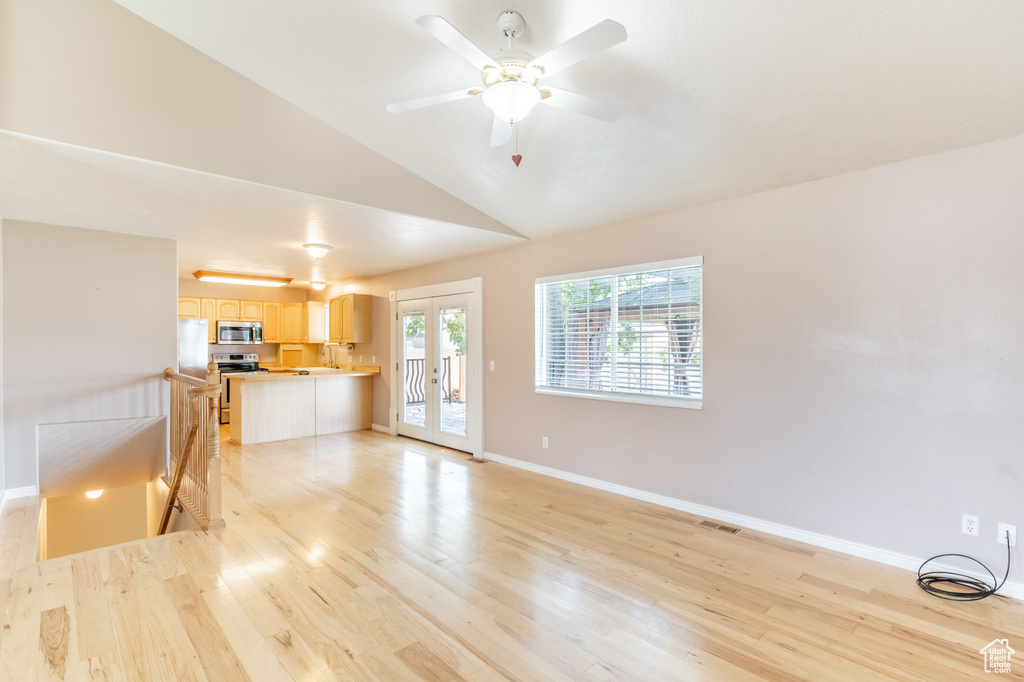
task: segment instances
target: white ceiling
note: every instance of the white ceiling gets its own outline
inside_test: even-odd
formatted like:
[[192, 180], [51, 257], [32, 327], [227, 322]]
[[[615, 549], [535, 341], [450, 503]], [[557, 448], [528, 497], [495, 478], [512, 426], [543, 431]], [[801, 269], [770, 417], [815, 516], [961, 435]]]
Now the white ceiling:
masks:
[[[568, 0], [389, 1], [313, 0], [284, 3], [272, 0], [117, 0], [120, 5], [528, 238], [536, 238], [805, 181], [904, 159], [1024, 134], [1024, 2], [907, 0], [676, 1]], [[121, 218], [105, 214], [94, 221], [135, 222], [134, 230], [177, 238], [183, 264], [261, 272], [300, 265], [302, 256], [282, 251], [303, 236], [271, 238], [274, 227], [314, 206], [324, 213], [325, 241], [352, 251], [329, 276], [376, 273], [518, 242], [516, 237], [407, 216], [274, 188], [123, 159], [93, 157], [83, 150], [61, 153], [70, 164], [92, 174], [90, 189], [51, 209], [54, 223], [82, 224], [82, 214], [103, 213], [93, 194], [102, 195], [104, 183], [128, 194]], [[624, 105], [627, 114], [611, 125], [549, 107], [537, 107], [518, 128], [519, 168], [512, 164], [513, 146], [490, 148], [491, 114], [477, 98], [399, 114], [387, 113], [387, 103], [455, 90], [479, 82], [479, 72], [413, 23], [419, 15], [440, 14], [485, 51], [495, 53], [504, 46], [495, 27], [497, 15], [509, 8], [523, 14], [528, 28], [516, 47], [538, 55], [604, 19], [625, 25], [627, 41], [550, 77], [548, 84]], [[264, 243], [227, 251], [224, 246], [243, 234], [257, 235]], [[365, 235], [332, 226], [355, 217], [371, 226]], [[4, 138], [6, 148], [38, 147], [43, 141]], [[212, 229], [228, 216], [243, 217], [238, 227]], [[17, 166], [0, 166], [5, 182], [18, 180]], [[168, 194], [181, 201], [174, 216], [165, 214]]]

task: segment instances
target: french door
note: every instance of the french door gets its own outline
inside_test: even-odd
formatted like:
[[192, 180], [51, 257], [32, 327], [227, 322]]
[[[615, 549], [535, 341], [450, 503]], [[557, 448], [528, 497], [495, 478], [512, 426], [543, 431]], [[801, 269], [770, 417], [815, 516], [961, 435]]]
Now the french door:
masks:
[[396, 414], [399, 434], [476, 454], [482, 451], [480, 420], [479, 332], [478, 312], [474, 303], [478, 299], [469, 292], [439, 296], [401, 300], [397, 302], [396, 319], [398, 394]]

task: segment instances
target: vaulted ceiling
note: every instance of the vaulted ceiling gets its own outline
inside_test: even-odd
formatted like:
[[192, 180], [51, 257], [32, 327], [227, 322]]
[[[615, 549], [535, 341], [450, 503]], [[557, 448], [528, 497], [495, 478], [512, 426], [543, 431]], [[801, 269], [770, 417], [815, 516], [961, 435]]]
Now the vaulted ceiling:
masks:
[[[686, 206], [778, 187], [1024, 133], [1024, 2], [899, 0], [883, 3], [860, 0], [633, 2], [613, 0], [433, 2], [321, 0], [287, 3], [262, 0], [79, 0], [0, 0], [4, 12], [3, 105], [0, 112], [0, 209], [6, 217], [178, 238], [182, 273], [199, 268], [287, 274], [303, 281], [310, 264], [298, 245], [311, 239], [336, 246], [322, 264], [328, 280], [378, 273]], [[422, 14], [438, 14], [492, 55], [506, 46], [495, 25], [500, 12], [518, 10], [528, 25], [515, 47], [538, 55], [608, 17], [625, 26], [628, 40], [550, 77], [550, 85], [623, 105], [626, 114], [611, 124], [550, 107], [537, 107], [518, 127], [517, 142], [500, 148], [488, 145], [493, 117], [477, 97], [394, 115], [386, 104], [479, 84], [479, 71], [413, 23]]]

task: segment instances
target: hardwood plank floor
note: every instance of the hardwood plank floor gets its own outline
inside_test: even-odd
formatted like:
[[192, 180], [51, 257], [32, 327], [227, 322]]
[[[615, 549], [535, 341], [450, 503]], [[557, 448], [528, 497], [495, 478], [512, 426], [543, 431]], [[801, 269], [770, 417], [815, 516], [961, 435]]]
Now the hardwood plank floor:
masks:
[[[179, 533], [35, 564], [38, 506], [34, 500], [10, 500], [0, 522], [0, 680], [295, 680], [529, 682], [577, 680], [631, 682], [678, 680], [733, 682], [812, 680], [985, 680], [981, 649], [994, 639], [1008, 639], [1011, 647], [1024, 648], [1024, 603], [997, 597], [974, 603], [948, 603], [921, 592], [909, 572], [744, 529], [735, 535], [699, 526], [691, 515], [544, 477], [407, 439], [364, 431], [242, 447], [222, 441], [226, 528], [208, 533]], [[1024, 679], [1022, 661], [1000, 679]]]

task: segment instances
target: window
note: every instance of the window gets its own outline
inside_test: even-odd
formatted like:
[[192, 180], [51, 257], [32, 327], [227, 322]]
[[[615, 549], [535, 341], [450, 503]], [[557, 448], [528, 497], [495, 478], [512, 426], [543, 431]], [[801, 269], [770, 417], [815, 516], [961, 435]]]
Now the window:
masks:
[[536, 280], [535, 388], [537, 392], [619, 401], [701, 408], [702, 392], [702, 257], [696, 257]]

